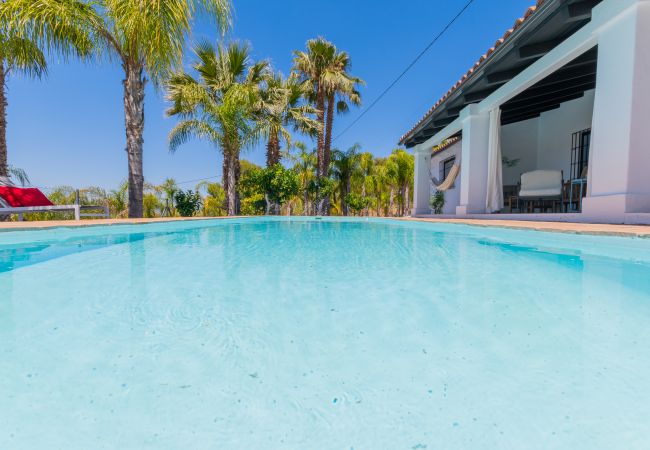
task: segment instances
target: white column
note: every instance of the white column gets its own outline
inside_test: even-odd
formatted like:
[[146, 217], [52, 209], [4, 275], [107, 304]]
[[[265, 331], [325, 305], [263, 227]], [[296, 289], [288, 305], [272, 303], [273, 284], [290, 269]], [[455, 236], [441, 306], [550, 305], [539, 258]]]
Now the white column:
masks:
[[460, 204], [456, 209], [456, 215], [462, 215], [480, 213], [485, 213], [487, 189], [488, 154], [489, 132], [489, 112], [480, 112], [477, 104], [471, 104], [461, 111], [460, 116], [462, 123], [462, 146], [460, 180]]
[[598, 20], [603, 24], [598, 30], [598, 69], [592, 128], [592, 143], [588, 175], [588, 195], [583, 204], [584, 215], [599, 217], [616, 217], [625, 213], [650, 212], [650, 47], [650, 0], [627, 0], [617, 3], [609, 0], [594, 9], [594, 20]]
[[431, 188], [430, 174], [431, 154], [431, 148], [419, 145], [414, 148], [415, 167], [414, 165], [414, 194], [412, 215], [431, 214], [430, 202]]

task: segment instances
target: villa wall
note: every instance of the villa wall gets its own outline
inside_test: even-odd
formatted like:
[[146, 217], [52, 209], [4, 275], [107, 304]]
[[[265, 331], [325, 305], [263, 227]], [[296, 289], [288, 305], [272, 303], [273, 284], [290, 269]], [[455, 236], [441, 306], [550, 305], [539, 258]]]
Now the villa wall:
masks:
[[[440, 181], [442, 182], [442, 163], [452, 157], [456, 157], [456, 162], [460, 161], [462, 146], [460, 141], [451, 146], [431, 158], [431, 174]], [[454, 185], [454, 187], [445, 192], [445, 205], [443, 209], [443, 214], [455, 214], [456, 207], [460, 205], [460, 178], [463, 172], [461, 163], [461, 171]]]
[[502, 155], [512, 160], [519, 159], [518, 163], [513, 167], [503, 167], [503, 181], [504, 185], [515, 185], [520, 181], [520, 174], [537, 169], [537, 159], [539, 123], [539, 118], [535, 118], [528, 120], [506, 125], [502, 127], [501, 137], [502, 143]]
[[538, 169], [563, 170], [565, 180], [570, 177], [572, 134], [591, 127], [594, 101], [594, 90], [585, 92], [585, 96], [579, 99], [563, 103], [559, 109], [542, 113], [540, 117], [503, 126], [502, 131], [502, 155], [511, 159], [519, 159], [516, 167], [503, 167], [503, 185], [513, 185], [518, 183], [522, 173]]
[[564, 171], [564, 178], [568, 180], [570, 173], [572, 134], [591, 127], [593, 112], [595, 90], [586, 92], [582, 98], [561, 104], [559, 109], [543, 113], [539, 118], [538, 149], [537, 168], [542, 169], [559, 169]]
[[[572, 134], [591, 127], [594, 102], [594, 90], [586, 92], [583, 98], [563, 103], [559, 109], [542, 113], [540, 117], [503, 126], [501, 130], [502, 155], [512, 160], [519, 159], [514, 167], [503, 167], [503, 185], [517, 185], [522, 173], [540, 169], [562, 170], [566, 181], [570, 176]], [[462, 140], [430, 158], [430, 173], [441, 181], [442, 163], [453, 156], [460, 162], [462, 148]], [[445, 201], [444, 214], [456, 215], [456, 207], [460, 205], [460, 180], [463, 176], [463, 164], [454, 187], [445, 193]]]

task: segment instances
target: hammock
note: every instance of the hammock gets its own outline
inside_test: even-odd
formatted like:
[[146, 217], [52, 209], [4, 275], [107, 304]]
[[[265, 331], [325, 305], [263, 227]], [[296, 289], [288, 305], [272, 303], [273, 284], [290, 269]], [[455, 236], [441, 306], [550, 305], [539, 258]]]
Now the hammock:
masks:
[[431, 179], [435, 189], [443, 192], [449, 190], [453, 185], [459, 173], [460, 169], [460, 165], [454, 164], [450, 170], [445, 180], [441, 183], [435, 178], [431, 177]]

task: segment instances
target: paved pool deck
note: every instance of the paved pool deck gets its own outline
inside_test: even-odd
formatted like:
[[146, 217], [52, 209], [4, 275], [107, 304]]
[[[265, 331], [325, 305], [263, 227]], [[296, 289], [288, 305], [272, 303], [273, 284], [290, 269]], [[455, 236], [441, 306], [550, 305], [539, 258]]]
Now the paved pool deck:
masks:
[[[39, 221], [5, 222], [0, 222], [0, 230], [18, 230], [43, 229], [61, 227], [78, 227], [101, 226], [159, 223], [181, 221], [196, 221], [203, 220], [228, 219], [225, 217], [175, 217], [171, 218], [153, 218], [131, 219], [104, 219], [70, 220]], [[242, 216], [235, 216], [236, 217], [238, 218]]]
[[508, 228], [515, 229], [578, 234], [585, 234], [619, 236], [629, 236], [650, 238], [650, 225], [634, 225], [574, 222], [544, 221], [516, 220], [480, 219], [434, 218], [407, 218], [396, 218], [397, 220], [439, 223], [462, 224], [475, 226]]
[[[495, 227], [565, 233], [576, 233], [600, 235], [630, 236], [650, 238], [650, 225], [624, 225], [589, 223], [572, 223], [566, 222], [515, 220], [498, 220], [494, 219], [484, 220], [479, 219], [437, 218], [407, 218], [391, 218], [396, 220], [473, 225], [474, 226]], [[216, 219], [227, 220], [227, 217], [195, 217], [193, 218], [162, 218], [140, 219], [101, 219], [76, 221], [71, 220], [10, 222], [0, 222], [0, 230], [17, 230], [44, 229], [58, 227], [77, 227], [156, 223], [192, 220], [196, 221], [203, 220], [212, 220]], [[235, 218], [241, 218], [246, 216], [238, 216]]]

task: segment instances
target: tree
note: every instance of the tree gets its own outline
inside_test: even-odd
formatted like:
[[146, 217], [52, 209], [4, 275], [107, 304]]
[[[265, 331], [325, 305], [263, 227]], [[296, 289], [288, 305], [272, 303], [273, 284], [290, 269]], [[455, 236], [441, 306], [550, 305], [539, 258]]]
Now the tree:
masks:
[[341, 208], [342, 214], [345, 216], [349, 215], [349, 208], [346, 199], [351, 190], [351, 182], [352, 178], [360, 169], [360, 156], [358, 152], [360, 148], [360, 144], [355, 144], [346, 151], [334, 150], [331, 170], [332, 174], [339, 184]]
[[[66, 21], [61, 21], [54, 26], [50, 24], [40, 25], [26, 16], [22, 10], [26, 0], [6, 0], [0, 3], [0, 19], [3, 25], [0, 30], [0, 177], [15, 176], [23, 185], [25, 181], [24, 172], [8, 166], [8, 153], [6, 136], [7, 128], [7, 111], [8, 103], [6, 93], [7, 81], [10, 76], [16, 74], [37, 78], [44, 76], [47, 72], [46, 52], [56, 53], [64, 58], [73, 55], [84, 57], [88, 55], [92, 48], [92, 42], [86, 34], [80, 33], [77, 27]], [[58, 2], [48, 1], [40, 5], [43, 14], [56, 14]]]
[[[228, 27], [230, 19], [230, 4], [228, 0], [168, 0], [146, 1], [111, 0], [12, 0], [6, 4], [11, 5], [8, 9], [11, 16], [34, 23], [36, 28], [43, 28], [56, 31], [64, 25], [77, 30], [79, 35], [95, 44], [96, 53], [101, 56], [106, 55], [119, 61], [124, 71], [124, 104], [129, 193], [128, 217], [142, 217], [144, 181], [143, 168], [143, 146], [145, 85], [149, 79], [158, 87], [170, 72], [181, 67], [185, 41], [191, 30], [192, 22], [196, 13], [203, 13], [213, 19], [223, 32]], [[45, 42], [52, 41], [49, 34]]]
[[310, 194], [310, 188], [311, 184], [314, 179], [317, 163], [316, 153], [313, 151], [308, 151], [306, 145], [301, 142], [295, 144], [295, 146], [299, 151], [296, 155], [292, 155], [291, 158], [294, 162], [293, 169], [298, 175], [302, 193], [302, 201], [303, 215], [309, 215], [313, 212], [311, 207]]
[[362, 210], [367, 209], [370, 203], [370, 199], [364, 196], [354, 193], [348, 193], [344, 199], [345, 203], [349, 209], [353, 214], [358, 215]]
[[346, 52], [340, 52], [336, 51], [332, 62], [327, 72], [324, 85], [327, 97], [326, 104], [326, 113], [324, 153], [326, 159], [325, 164], [329, 164], [331, 154], [332, 134], [335, 110], [338, 115], [349, 111], [349, 103], [358, 107], [361, 103], [361, 97], [356, 86], [364, 84], [363, 80], [353, 76], [348, 73], [351, 66], [351, 62], [349, 56]]
[[317, 120], [320, 125], [317, 135], [317, 156], [318, 160], [317, 171], [317, 177], [320, 178], [327, 175], [328, 167], [325, 163], [324, 151], [325, 145], [325, 105], [327, 93], [324, 86], [324, 80], [329, 66], [332, 62], [336, 51], [335, 47], [329, 42], [320, 36], [319, 38], [310, 40], [306, 42], [307, 51], [294, 51], [294, 63], [293, 72], [297, 74], [301, 82], [310, 86], [310, 99], [315, 105], [317, 112]]
[[203, 199], [203, 216], [212, 217], [225, 216], [227, 211], [224, 207], [226, 198], [224, 189], [219, 183], [203, 181], [196, 186], [196, 191], [199, 192], [204, 188], [206, 192], [206, 195]]
[[266, 206], [265, 213], [279, 215], [281, 210], [282, 206], [300, 191], [300, 181], [297, 174], [292, 169], [286, 169], [283, 165], [278, 163], [270, 167], [261, 168], [252, 170], [242, 181], [245, 190], [254, 193], [258, 193], [263, 195]]
[[121, 218], [125, 217], [127, 215], [128, 203], [127, 195], [128, 191], [128, 182], [124, 181], [117, 190], [111, 190], [108, 195], [108, 201], [110, 212], [112, 217]]
[[174, 197], [176, 207], [182, 217], [191, 217], [195, 215], [202, 207], [202, 200], [200, 194], [191, 190], [185, 191], [179, 190], [175, 192]]
[[259, 215], [264, 214], [266, 206], [266, 201], [263, 192], [256, 181], [257, 173], [263, 168], [245, 159], [241, 161], [241, 177], [238, 188], [241, 199], [241, 214], [246, 215]]
[[280, 156], [281, 140], [286, 143], [287, 148], [291, 147], [292, 142], [290, 130], [286, 127], [290, 127], [295, 131], [299, 131], [310, 135], [317, 132], [320, 124], [311, 117], [317, 112], [313, 107], [302, 103], [307, 92], [304, 84], [299, 83], [295, 75], [285, 79], [279, 73], [268, 76], [264, 82], [264, 86], [260, 91], [260, 99], [254, 114], [254, 118], [258, 131], [267, 138], [266, 166], [271, 167], [280, 163]]
[[[317, 119], [322, 128], [318, 133], [317, 144], [318, 165], [317, 170], [317, 178], [327, 177], [331, 158], [331, 147], [334, 112], [344, 112], [348, 110], [348, 102], [355, 104], [360, 104], [360, 95], [356, 89], [357, 85], [363, 83], [361, 79], [351, 76], [348, 72], [350, 65], [349, 55], [345, 52], [339, 52], [334, 44], [320, 37], [307, 41], [307, 51], [294, 51], [294, 66], [293, 70], [300, 78], [301, 82], [309, 84], [311, 88], [310, 98], [314, 103], [317, 110]], [[323, 198], [322, 207], [318, 214], [328, 214], [328, 197], [318, 195]]]
[[220, 45], [216, 48], [205, 41], [195, 46], [196, 60], [193, 67], [198, 74], [198, 80], [188, 73], [180, 72], [171, 77], [167, 84], [167, 99], [173, 104], [166, 113], [170, 116], [179, 116], [182, 120], [174, 127], [169, 136], [170, 151], [174, 152], [183, 144], [193, 138], [206, 140], [222, 150], [223, 156], [223, 182], [226, 193], [228, 215], [238, 215], [240, 208], [240, 201], [237, 189], [240, 177], [239, 155], [242, 148], [254, 142], [258, 135], [251, 120], [259, 98], [259, 85], [268, 72], [268, 62], [251, 63], [249, 46], [231, 42], [228, 46]]
[[[367, 193], [370, 187], [372, 189], [373, 178], [372, 178], [375, 168], [375, 159], [372, 153], [365, 152], [360, 154], [359, 159], [359, 173], [361, 185], [361, 195], [363, 198], [367, 198]], [[365, 215], [369, 215], [369, 208], [372, 202], [368, 200], [365, 210]]]
[[179, 189], [179, 186], [173, 178], [168, 178], [163, 181], [163, 183], [155, 187], [156, 191], [164, 196], [163, 200], [164, 202], [164, 206], [162, 212], [162, 216], [175, 216], [176, 212], [174, 204], [175, 194]]
[[398, 201], [399, 209], [398, 214], [402, 216], [406, 215], [408, 211], [413, 180], [414, 166], [414, 156], [402, 149], [395, 149], [388, 158], [387, 165], [388, 174], [394, 184], [398, 190]]

